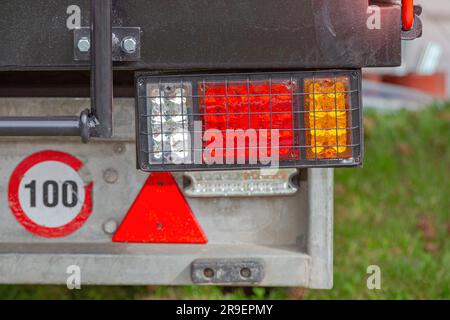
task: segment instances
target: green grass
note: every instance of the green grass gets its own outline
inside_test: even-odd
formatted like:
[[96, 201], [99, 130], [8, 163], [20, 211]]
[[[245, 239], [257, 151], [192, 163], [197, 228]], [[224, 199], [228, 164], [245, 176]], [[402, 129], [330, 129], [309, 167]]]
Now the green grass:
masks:
[[[450, 298], [450, 181], [450, 107], [442, 109], [435, 108], [419, 113], [406, 112], [394, 113], [367, 113], [365, 118], [366, 136], [366, 158], [364, 168], [356, 171], [336, 170], [335, 258], [335, 281], [334, 290], [326, 292], [309, 291], [304, 298], [339, 298], [428, 299]], [[366, 267], [373, 264], [380, 266], [382, 273], [382, 291], [370, 291], [366, 289]]]
[[[450, 299], [450, 106], [434, 107], [421, 112], [365, 112], [366, 155], [364, 169], [336, 169], [336, 192], [335, 233], [334, 290], [323, 291], [277, 288], [245, 288], [227, 289], [216, 287], [86, 287], [79, 291], [70, 291], [60, 286], [0, 286], [0, 298], [14, 299], [18, 298], [95, 299], [178, 298], [189, 299], [300, 299]], [[382, 273], [382, 291], [369, 291], [366, 286], [366, 270], [369, 265], [379, 265]]]

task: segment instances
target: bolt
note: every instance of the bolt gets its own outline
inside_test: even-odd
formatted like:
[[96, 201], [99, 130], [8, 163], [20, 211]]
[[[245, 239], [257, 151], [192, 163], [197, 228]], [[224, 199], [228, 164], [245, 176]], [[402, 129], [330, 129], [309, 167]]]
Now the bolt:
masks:
[[210, 268], [205, 268], [203, 274], [204, 272], [204, 276], [209, 279], [213, 278], [214, 276], [214, 270]]
[[118, 227], [117, 222], [115, 220], [111, 219], [107, 221], [103, 224], [103, 229], [106, 234], [110, 234], [110, 235], [115, 233]]
[[89, 51], [91, 46], [90, 41], [88, 37], [84, 37], [80, 38], [77, 44], [78, 50], [81, 52], [87, 52]]
[[118, 172], [114, 169], [110, 168], [106, 170], [105, 170], [103, 174], [103, 177], [104, 181], [110, 184], [114, 184], [118, 179]]
[[124, 52], [128, 54], [131, 54], [135, 52], [137, 48], [137, 42], [136, 38], [129, 36], [127, 37], [126, 37], [122, 40], [121, 47]]
[[241, 276], [244, 278], [250, 278], [251, 274], [251, 270], [248, 268], [242, 268], [240, 272]]

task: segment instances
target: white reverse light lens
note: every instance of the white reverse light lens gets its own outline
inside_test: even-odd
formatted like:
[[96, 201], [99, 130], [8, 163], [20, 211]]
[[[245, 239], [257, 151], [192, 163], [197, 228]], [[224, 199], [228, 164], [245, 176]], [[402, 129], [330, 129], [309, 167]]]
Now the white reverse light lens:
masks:
[[260, 170], [230, 171], [217, 172], [213, 171], [197, 172], [184, 173], [191, 180], [192, 184], [183, 191], [190, 197], [232, 197], [255, 196], [269, 196], [290, 195], [298, 192], [298, 187], [292, 184], [291, 177], [299, 172], [295, 169], [280, 169], [273, 175], [263, 175]]
[[192, 112], [192, 87], [191, 83], [147, 83], [147, 102], [148, 126], [151, 132], [148, 133], [149, 141], [149, 164], [177, 164], [190, 163], [191, 159], [190, 142], [190, 136], [188, 128], [188, 118], [189, 112]]

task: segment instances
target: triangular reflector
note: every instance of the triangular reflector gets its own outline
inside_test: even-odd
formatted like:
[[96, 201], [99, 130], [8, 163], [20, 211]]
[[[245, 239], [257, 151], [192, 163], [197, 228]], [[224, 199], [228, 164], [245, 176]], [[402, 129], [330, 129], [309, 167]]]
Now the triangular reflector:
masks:
[[150, 175], [136, 199], [113, 237], [114, 242], [157, 243], [178, 243], [201, 244], [207, 243], [207, 239], [174, 179], [170, 173], [154, 173]]

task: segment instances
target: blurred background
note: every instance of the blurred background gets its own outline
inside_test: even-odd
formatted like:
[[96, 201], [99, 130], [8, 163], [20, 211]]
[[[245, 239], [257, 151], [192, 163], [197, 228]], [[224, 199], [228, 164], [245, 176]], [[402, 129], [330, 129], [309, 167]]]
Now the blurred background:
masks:
[[402, 66], [398, 68], [382, 68], [365, 70], [365, 106], [390, 109], [399, 108], [421, 109], [435, 100], [447, 100], [450, 96], [450, 88], [447, 81], [450, 74], [450, 3], [446, 0], [423, 0], [414, 2], [423, 6], [422, 18], [424, 29], [424, 33], [422, 38], [411, 41], [404, 41], [402, 46], [403, 62]]
[[[0, 286], [0, 298], [7, 299], [331, 299], [450, 299], [450, 103], [450, 87], [447, 80], [450, 74], [450, 2], [446, 0], [422, 0], [417, 2], [423, 6], [424, 35], [421, 39], [403, 44], [404, 63], [401, 68], [365, 70], [364, 91], [366, 151], [364, 169], [340, 169], [335, 171], [335, 258], [334, 289], [329, 291], [314, 291], [301, 288], [234, 288], [210, 287], [82, 287], [82, 290], [69, 291], [64, 286]], [[367, 270], [368, 265], [379, 265], [382, 273], [382, 290], [369, 291], [366, 286]]]

